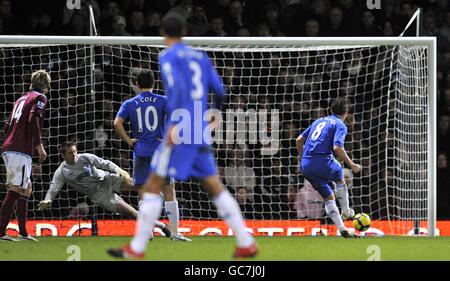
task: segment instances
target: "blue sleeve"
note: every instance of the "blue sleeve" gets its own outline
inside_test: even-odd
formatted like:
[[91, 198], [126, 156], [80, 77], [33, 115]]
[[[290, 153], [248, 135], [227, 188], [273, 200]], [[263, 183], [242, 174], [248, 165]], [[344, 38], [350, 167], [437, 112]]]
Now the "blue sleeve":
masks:
[[218, 74], [211, 61], [207, 56], [205, 52], [206, 61], [208, 69], [208, 76], [209, 86], [212, 91], [216, 94], [216, 107], [220, 107], [225, 98], [226, 93], [223, 84], [221, 77]]
[[166, 93], [166, 96], [171, 98], [167, 98], [167, 111], [171, 114], [175, 109], [183, 108], [183, 100], [182, 98], [186, 91], [186, 87], [184, 82], [183, 77], [178, 69], [175, 61], [167, 59], [165, 57], [160, 59], [161, 69], [161, 73], [162, 79]]
[[121, 105], [121, 106], [117, 114], [117, 117], [119, 117], [125, 120], [128, 120], [129, 118], [128, 108], [127, 104], [129, 103], [125, 102]]
[[307, 139], [310, 133], [310, 130], [312, 125], [310, 126], [302, 133], [301, 132], [301, 136], [305, 139]]
[[333, 144], [333, 146], [337, 146], [344, 147], [345, 138], [347, 133], [347, 127], [342, 123], [338, 123], [334, 137]]

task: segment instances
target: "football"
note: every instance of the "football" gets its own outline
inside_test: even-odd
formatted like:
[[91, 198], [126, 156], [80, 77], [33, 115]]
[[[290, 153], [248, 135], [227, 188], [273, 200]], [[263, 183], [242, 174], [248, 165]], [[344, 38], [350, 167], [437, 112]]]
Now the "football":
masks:
[[356, 230], [360, 231], [364, 231], [368, 230], [371, 225], [371, 220], [370, 216], [364, 213], [360, 213], [356, 215], [355, 216], [353, 219], [353, 225]]

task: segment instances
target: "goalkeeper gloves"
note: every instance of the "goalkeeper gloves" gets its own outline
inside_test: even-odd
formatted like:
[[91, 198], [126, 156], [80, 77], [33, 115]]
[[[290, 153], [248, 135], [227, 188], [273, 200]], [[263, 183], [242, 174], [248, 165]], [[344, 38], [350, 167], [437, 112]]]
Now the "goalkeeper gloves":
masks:
[[38, 209], [40, 210], [49, 209], [51, 205], [51, 200], [42, 200], [44, 201], [40, 201], [38, 205]]
[[116, 171], [116, 173], [120, 175], [122, 177], [126, 179], [131, 180], [131, 178], [128, 172], [120, 168], [119, 167]]

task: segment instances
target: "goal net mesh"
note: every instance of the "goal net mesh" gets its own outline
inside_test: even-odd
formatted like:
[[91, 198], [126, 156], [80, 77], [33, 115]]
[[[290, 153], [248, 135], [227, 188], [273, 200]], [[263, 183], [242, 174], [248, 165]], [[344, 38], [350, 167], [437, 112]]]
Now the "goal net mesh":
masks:
[[[365, 212], [375, 220], [386, 220], [394, 230], [405, 233], [412, 229], [413, 223], [427, 220], [427, 46], [296, 46], [197, 46], [207, 52], [223, 79], [229, 94], [228, 103], [222, 113], [221, 127], [216, 133], [215, 152], [219, 173], [226, 187], [236, 196], [246, 219], [253, 220], [285, 220], [286, 225], [298, 220], [315, 220], [318, 227], [332, 223], [326, 219], [323, 201], [318, 194], [300, 174], [295, 138], [315, 120], [330, 113], [329, 109], [332, 99], [342, 96], [347, 97], [351, 107], [346, 123], [348, 130], [345, 147], [351, 158], [362, 165], [362, 173], [355, 174], [345, 168], [345, 176], [349, 186], [350, 203], [356, 212]], [[38, 69], [45, 69], [51, 74], [52, 80], [45, 120], [43, 138], [49, 159], [42, 165], [34, 164], [32, 179], [34, 191], [29, 204], [29, 219], [64, 219], [95, 215], [97, 219], [125, 219], [115, 214], [110, 214], [70, 187], [64, 188], [53, 202], [51, 210], [41, 211], [37, 209], [38, 202], [44, 198], [53, 174], [62, 160], [58, 152], [58, 145], [67, 140], [77, 141], [79, 153], [88, 152], [113, 161], [124, 169], [132, 173], [132, 153], [125, 143], [120, 141], [114, 131], [113, 121], [121, 103], [138, 93], [134, 83], [136, 74], [142, 69], [152, 69], [157, 80], [154, 92], [164, 94], [159, 74], [158, 56], [163, 46], [109, 45], [93, 45], [95, 71], [90, 71], [91, 45], [11, 45], [3, 44], [0, 50], [0, 119], [2, 123], [8, 118], [13, 102], [29, 88], [31, 73]], [[207, 194], [194, 182], [175, 183], [181, 220], [217, 220], [218, 215]], [[126, 192], [121, 194], [132, 206], [137, 207], [138, 197], [136, 192]], [[5, 194], [6, 171], [2, 163], [1, 170], [1, 200]]]

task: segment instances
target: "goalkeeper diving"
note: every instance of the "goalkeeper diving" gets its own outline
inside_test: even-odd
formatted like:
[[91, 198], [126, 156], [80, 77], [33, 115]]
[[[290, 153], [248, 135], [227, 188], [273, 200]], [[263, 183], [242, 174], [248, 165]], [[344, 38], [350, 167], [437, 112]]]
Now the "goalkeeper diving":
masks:
[[[48, 209], [58, 193], [66, 183], [79, 192], [89, 197], [92, 202], [100, 206], [109, 212], [131, 217], [137, 218], [138, 211], [123, 200], [117, 193], [128, 190], [135, 190], [133, 181], [128, 173], [113, 162], [101, 158], [93, 154], [87, 153], [78, 154], [76, 143], [70, 142], [65, 142], [60, 147], [60, 151], [61, 155], [64, 160], [54, 174], [53, 178], [44, 200], [40, 202], [38, 206], [40, 210]], [[157, 221], [156, 226], [160, 228], [166, 237], [171, 237], [171, 232], [164, 223]]]
[[[348, 191], [345, 183], [342, 166], [336, 159], [334, 155], [336, 155], [340, 158], [356, 173], [361, 170], [361, 166], [353, 162], [347, 154], [344, 148], [344, 142], [347, 132], [347, 128], [344, 122], [348, 114], [348, 106], [345, 98], [341, 97], [333, 101], [331, 108], [332, 115], [320, 118], [312, 123], [296, 140], [297, 149], [300, 157], [301, 171], [304, 176], [320, 194], [324, 198], [326, 214], [331, 218], [341, 234], [345, 238], [359, 238], [359, 235], [347, 229], [344, 224], [343, 220], [354, 218], [355, 212], [349, 206]], [[342, 212], [340, 217], [333, 190], [329, 182], [336, 182], [336, 197], [339, 201]]]

